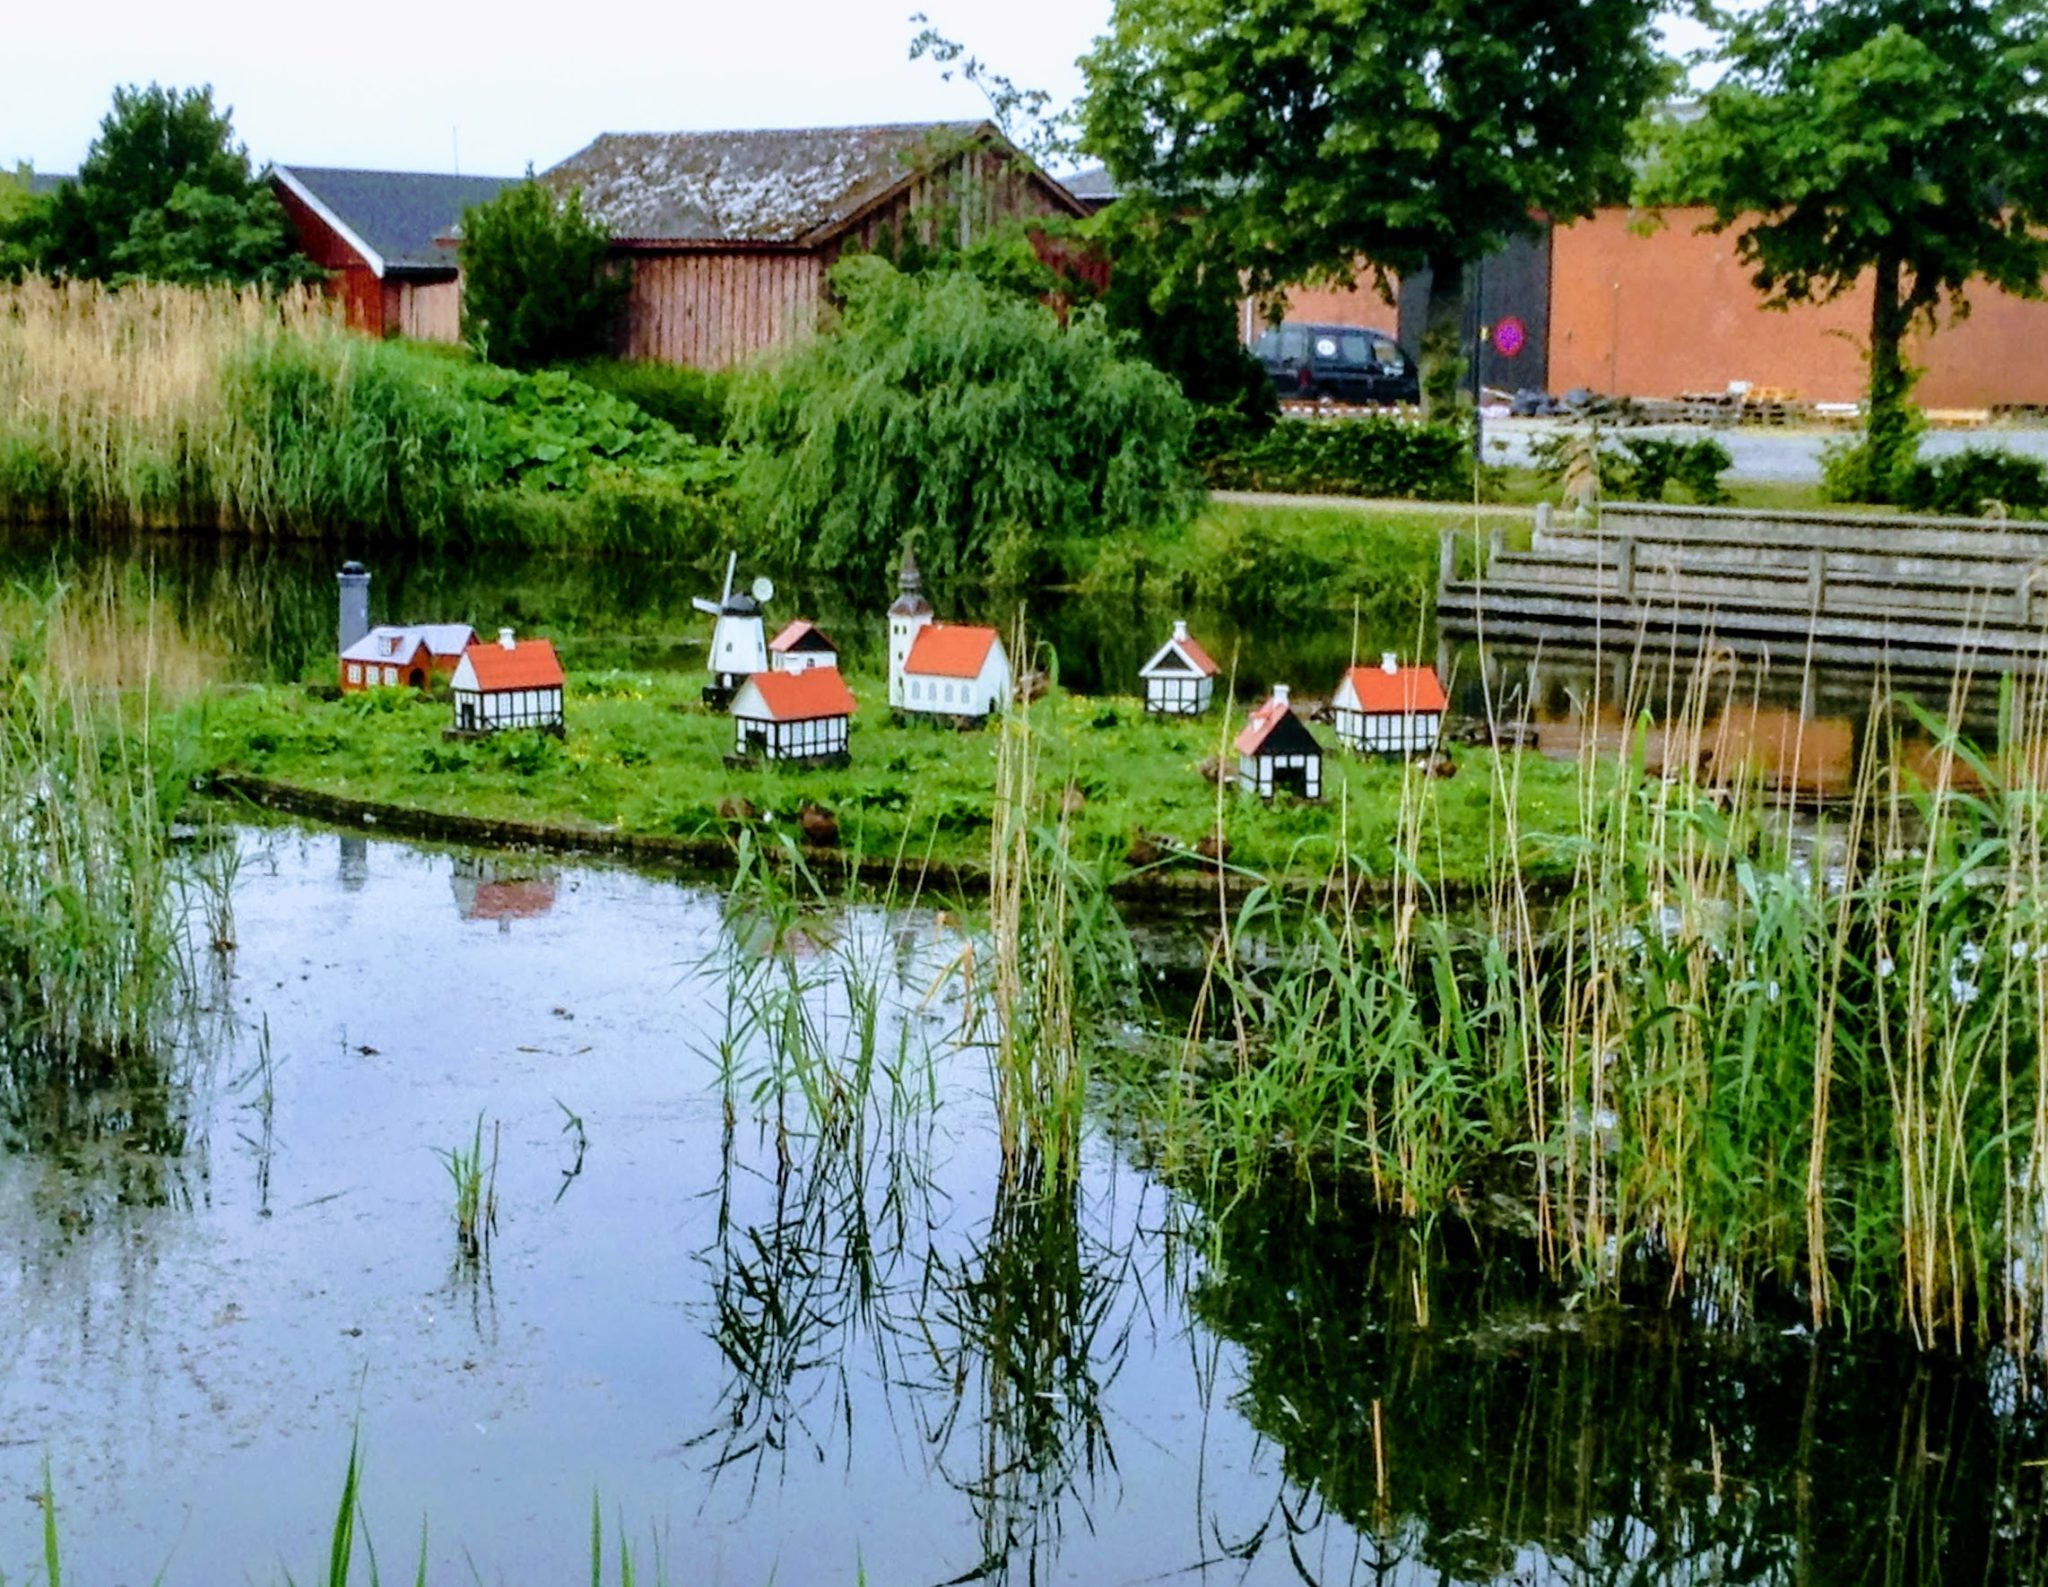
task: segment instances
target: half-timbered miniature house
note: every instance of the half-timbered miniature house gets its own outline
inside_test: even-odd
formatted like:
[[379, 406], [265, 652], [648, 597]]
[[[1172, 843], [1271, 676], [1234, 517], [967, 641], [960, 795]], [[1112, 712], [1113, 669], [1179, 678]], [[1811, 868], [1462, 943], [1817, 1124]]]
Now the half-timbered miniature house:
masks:
[[1171, 715], [1196, 715], [1205, 712], [1210, 705], [1219, 668], [1199, 643], [1190, 636], [1185, 621], [1175, 620], [1171, 637], [1139, 671], [1145, 685], [1146, 712]]
[[514, 728], [533, 728], [560, 734], [564, 731], [564, 673], [551, 641], [543, 639], [517, 640], [511, 628], [502, 628], [496, 641], [471, 644], [455, 670], [451, 684], [454, 702], [454, 734], [479, 735]]
[[813, 765], [835, 765], [847, 762], [850, 721], [856, 702], [836, 666], [818, 666], [798, 672], [764, 671], [742, 682], [730, 708], [735, 725], [735, 765], [767, 760]]
[[907, 547], [898, 579], [899, 596], [889, 609], [889, 698], [898, 711], [945, 718], [985, 719], [1011, 699], [1014, 685], [1008, 654], [996, 629], [981, 625], [939, 623], [922, 593], [921, 576]]
[[784, 673], [798, 673], [819, 668], [837, 668], [839, 660], [837, 648], [829, 638], [811, 622], [798, 617], [789, 623], [769, 642], [769, 670]]
[[1252, 712], [1247, 724], [1234, 741], [1239, 760], [1239, 785], [1242, 792], [1267, 799], [1283, 791], [1305, 799], [1321, 798], [1322, 750], [1311, 732], [1292, 710], [1287, 685], [1276, 685], [1270, 698]]
[[425, 689], [448, 684], [468, 647], [476, 642], [475, 631], [466, 624], [430, 624], [422, 625], [379, 625], [341, 651], [339, 682], [343, 692], [355, 692], [375, 687], [396, 686]]
[[1401, 665], [1390, 651], [1376, 668], [1354, 667], [1347, 670], [1333, 694], [1331, 704], [1335, 730], [1342, 744], [1360, 752], [1405, 755], [1433, 752], [1440, 738], [1448, 698], [1434, 667]]

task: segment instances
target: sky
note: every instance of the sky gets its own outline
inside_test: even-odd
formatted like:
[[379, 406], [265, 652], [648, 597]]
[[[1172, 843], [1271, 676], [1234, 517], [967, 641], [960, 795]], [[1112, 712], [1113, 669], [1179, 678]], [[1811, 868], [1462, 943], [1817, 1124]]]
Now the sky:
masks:
[[0, 165], [69, 173], [87, 150], [116, 84], [158, 82], [180, 86], [210, 83], [257, 162], [512, 175], [553, 165], [602, 132], [825, 125], [962, 118], [985, 114], [986, 102], [970, 85], [944, 81], [933, 62], [907, 60], [914, 10], [1017, 82], [1071, 100], [1081, 83], [1074, 63], [1108, 21], [1112, 0], [611, 0], [579, 4], [510, 0], [316, 7], [250, 0], [89, 0], [81, 6], [15, 5], [0, 33]]

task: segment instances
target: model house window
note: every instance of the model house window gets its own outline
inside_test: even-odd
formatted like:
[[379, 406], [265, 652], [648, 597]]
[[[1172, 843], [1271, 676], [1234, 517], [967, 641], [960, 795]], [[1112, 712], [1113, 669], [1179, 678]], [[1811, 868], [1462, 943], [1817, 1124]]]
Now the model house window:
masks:
[[361, 679], [362, 667], [358, 664], [352, 663], [347, 666], [347, 678], [350, 683], [359, 683]]

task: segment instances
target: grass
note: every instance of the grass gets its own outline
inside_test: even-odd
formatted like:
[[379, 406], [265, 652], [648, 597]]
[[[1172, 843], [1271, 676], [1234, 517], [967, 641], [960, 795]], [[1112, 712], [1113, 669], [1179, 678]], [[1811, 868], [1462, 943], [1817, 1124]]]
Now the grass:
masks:
[[[959, 733], [929, 724], [892, 725], [880, 679], [851, 677], [858, 700], [850, 767], [835, 770], [727, 769], [731, 722], [700, 707], [695, 676], [609, 672], [571, 676], [565, 741], [517, 734], [473, 745], [442, 742], [449, 707], [394, 693], [329, 700], [300, 687], [262, 686], [214, 696], [183, 713], [177, 726], [197, 768], [252, 773], [320, 791], [450, 813], [655, 835], [717, 835], [733, 830], [732, 801], [747, 800], [768, 832], [795, 833], [805, 803], [829, 809], [846, 852], [985, 867], [996, 813], [999, 732]], [[1118, 875], [1198, 866], [1193, 849], [1217, 827], [1219, 805], [1201, 764], [1222, 755], [1238, 723], [1221, 712], [1187, 722], [1148, 718], [1137, 701], [1084, 698], [1056, 691], [1032, 709], [1032, 720], [1056, 745], [1039, 778], [1069, 796], [1069, 851], [1078, 862]], [[1232, 797], [1221, 806], [1231, 864], [1252, 873], [1317, 879], [1347, 864], [1366, 877], [1394, 876], [1403, 768], [1332, 752], [1326, 763], [1327, 802], [1268, 806]], [[1499, 832], [1501, 791], [1487, 773], [1491, 753], [1452, 751], [1457, 775], [1431, 782], [1420, 794], [1427, 815], [1420, 862], [1449, 883], [1480, 880]], [[1541, 833], [1570, 830], [1576, 787], [1569, 767], [1532, 762], [1520, 787], [1532, 874], [1562, 862], [1543, 858]]]
[[437, 1151], [450, 1177], [454, 1198], [454, 1215], [461, 1254], [467, 1259], [474, 1259], [487, 1252], [496, 1223], [496, 1183], [499, 1131], [494, 1125], [491, 1153], [487, 1162], [483, 1149], [483, 1116], [479, 1114], [471, 1143], [465, 1148], [461, 1144]]

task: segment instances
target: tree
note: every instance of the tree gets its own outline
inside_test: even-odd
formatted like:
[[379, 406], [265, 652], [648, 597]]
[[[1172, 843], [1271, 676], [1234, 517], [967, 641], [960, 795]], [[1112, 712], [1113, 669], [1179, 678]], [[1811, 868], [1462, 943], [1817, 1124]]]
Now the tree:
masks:
[[607, 351], [614, 316], [630, 282], [609, 267], [609, 240], [604, 226], [584, 217], [578, 192], [560, 198], [528, 174], [528, 180], [464, 211], [460, 254], [464, 272], [463, 326], [464, 338], [494, 362], [520, 369], [593, 356]]
[[827, 572], [855, 589], [880, 589], [904, 542], [913, 538], [928, 573], [1018, 573], [1051, 541], [1154, 527], [1191, 512], [1197, 493], [1185, 460], [1191, 412], [1169, 377], [1126, 354], [1096, 308], [1079, 309], [1062, 325], [1050, 309], [988, 285], [963, 269], [906, 275], [878, 256], [857, 254], [836, 265], [829, 281], [843, 305], [839, 322], [774, 368], [744, 379], [732, 405], [729, 436], [744, 448], [741, 493], [777, 561]]
[[36, 227], [45, 201], [34, 190], [32, 169], [26, 163], [17, 165], [13, 171], [0, 170], [0, 282], [18, 280], [33, 264], [25, 242], [28, 233]]
[[215, 108], [210, 87], [182, 90], [151, 86], [116, 88], [111, 108], [75, 179], [62, 183], [41, 203], [0, 231], [24, 256], [29, 267], [47, 274], [115, 282], [144, 277], [196, 284], [226, 283], [282, 286], [318, 278], [320, 271], [294, 249], [283, 211], [266, 183], [253, 172], [246, 149], [234, 140], [230, 110]]
[[1081, 147], [1106, 162], [1131, 202], [1186, 221], [1187, 254], [1204, 267], [1236, 270], [1260, 297], [1305, 281], [1349, 283], [1363, 267], [1386, 293], [1389, 272], [1432, 276], [1423, 352], [1439, 394], [1446, 366], [1454, 382], [1466, 267], [1541, 221], [1576, 219], [1629, 187], [1630, 128], [1661, 75], [1651, 28], [1657, 0], [1295, 0], [1116, 0], [1110, 29], [1084, 59]]
[[2048, 64], [2048, 6], [2037, 0], [1770, 0], [1723, 20], [1725, 75], [1705, 97], [1704, 118], [1671, 133], [1648, 196], [1711, 206], [1713, 231], [1735, 230], [1738, 249], [1772, 306], [1829, 301], [1868, 279], [1872, 293], [1865, 442], [1848, 493], [1886, 498], [1913, 460], [1916, 427], [1903, 342], [1916, 321], [1932, 326], [1943, 301], [1965, 313], [1964, 287], [1978, 277], [2014, 293], [2038, 298], [2048, 258], [2048, 108], [2041, 77]]

